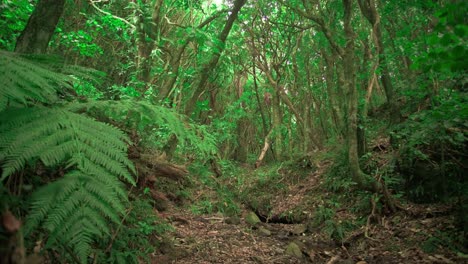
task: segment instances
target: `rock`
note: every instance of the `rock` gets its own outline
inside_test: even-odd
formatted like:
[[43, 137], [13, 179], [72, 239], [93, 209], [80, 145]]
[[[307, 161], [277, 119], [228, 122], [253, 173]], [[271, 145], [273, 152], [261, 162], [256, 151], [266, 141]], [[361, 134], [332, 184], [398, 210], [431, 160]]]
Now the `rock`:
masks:
[[287, 246], [285, 253], [290, 256], [293, 256], [298, 258], [302, 258], [302, 252], [298, 245], [296, 243], [292, 242]]
[[249, 212], [246, 216], [245, 219], [248, 224], [252, 226], [256, 226], [257, 224], [261, 222], [258, 216], [253, 212]]
[[297, 239], [292, 242], [294, 243], [302, 250], [306, 248], [306, 244], [305, 246], [304, 242], [301, 241]]
[[232, 216], [234, 217], [229, 217], [225, 219], [225, 223], [229, 224], [233, 224], [235, 225], [240, 224], [240, 218], [236, 216]]
[[301, 235], [307, 231], [307, 226], [302, 224], [299, 224], [295, 226], [294, 227], [291, 231], [292, 234], [295, 235]]
[[257, 230], [263, 235], [266, 236], [271, 236], [271, 231], [262, 226]]

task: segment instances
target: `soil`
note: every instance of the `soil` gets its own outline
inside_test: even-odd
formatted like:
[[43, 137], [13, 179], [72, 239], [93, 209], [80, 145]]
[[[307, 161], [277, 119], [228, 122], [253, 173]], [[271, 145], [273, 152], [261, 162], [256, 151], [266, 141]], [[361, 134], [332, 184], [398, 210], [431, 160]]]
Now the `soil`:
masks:
[[[294, 234], [294, 228], [301, 224], [267, 224], [263, 223], [258, 227], [252, 227], [241, 218], [237, 224], [235, 220], [217, 215], [209, 215], [197, 216], [182, 210], [170, 212], [167, 216], [176, 229], [169, 243], [162, 243], [159, 253], [152, 257], [152, 263], [178, 263], [182, 264], [203, 263], [323, 263], [331, 264], [336, 263], [350, 264], [379, 263], [468, 263], [467, 259], [459, 257], [451, 251], [439, 252], [430, 254], [423, 251], [420, 247], [426, 240], [428, 233], [444, 229], [454, 223], [450, 216], [434, 216], [429, 213], [445, 208], [429, 207], [409, 208], [417, 213], [417, 216], [400, 217], [396, 216], [384, 221], [383, 225], [373, 226], [371, 231], [372, 237], [365, 237], [364, 230], [359, 230], [350, 236], [348, 240], [342, 245], [331, 240], [322, 235], [308, 231], [298, 234]], [[301, 256], [290, 256], [285, 252], [291, 241], [301, 248]], [[263, 227], [271, 232], [262, 232]]]
[[[452, 250], [443, 235], [455, 231], [456, 219], [452, 207], [445, 205], [432, 205], [409, 204], [402, 205], [398, 213], [373, 215], [366, 224], [347, 233], [341, 241], [334, 240], [324, 231], [324, 227], [311, 224], [314, 208], [323, 201], [322, 176], [324, 169], [319, 168], [302, 180], [288, 183], [287, 191], [277, 195], [273, 201], [272, 216], [279, 216], [288, 211], [299, 208], [305, 209], [302, 215], [289, 223], [270, 223], [271, 218], [260, 218], [263, 222], [252, 225], [246, 221], [246, 215], [253, 212], [246, 207], [240, 217], [226, 217], [221, 214], [195, 215], [188, 209], [173, 205], [160, 215], [175, 227], [175, 231], [168, 234], [162, 241], [157, 252], [151, 256], [152, 263], [202, 264], [207, 263], [266, 263], [270, 264], [297, 263], [353, 264], [408, 263], [468, 263], [468, 257], [457, 250]], [[345, 207], [337, 210], [334, 220], [340, 222], [358, 217]]]

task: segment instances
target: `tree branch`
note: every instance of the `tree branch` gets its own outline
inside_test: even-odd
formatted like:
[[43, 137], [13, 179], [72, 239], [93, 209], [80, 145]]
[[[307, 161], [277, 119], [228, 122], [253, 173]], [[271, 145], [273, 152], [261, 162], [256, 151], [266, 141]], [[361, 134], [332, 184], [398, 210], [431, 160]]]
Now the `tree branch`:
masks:
[[135, 30], [136, 28], [133, 24], [126, 20], [120, 17], [118, 17], [97, 7], [95, 3], [99, 2], [101, 1], [97, 1], [89, 0], [89, 3], [98, 11], [103, 14], [111, 16], [114, 18], [123, 22], [129, 26], [130, 26], [132, 30]]

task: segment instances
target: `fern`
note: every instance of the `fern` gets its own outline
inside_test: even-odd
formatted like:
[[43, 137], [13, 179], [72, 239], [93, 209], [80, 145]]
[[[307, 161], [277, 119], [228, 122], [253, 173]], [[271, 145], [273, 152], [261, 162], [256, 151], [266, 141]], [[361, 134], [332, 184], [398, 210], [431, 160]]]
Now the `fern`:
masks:
[[64, 110], [53, 108], [36, 107], [32, 108], [9, 109], [0, 113], [0, 161], [2, 168], [1, 182], [14, 173], [22, 170], [28, 165], [39, 161], [48, 167], [54, 167], [65, 165], [68, 170], [65, 176], [50, 184], [45, 185], [33, 194], [30, 211], [25, 228], [25, 235], [30, 234], [41, 227], [49, 233], [47, 246], [65, 244], [72, 248], [75, 255], [85, 264], [90, 248], [90, 244], [95, 240], [109, 233], [108, 220], [117, 224], [124, 210], [127, 197], [124, 187], [119, 177], [134, 185], [136, 183], [129, 172], [135, 173], [134, 166], [126, 156], [128, 138], [123, 132], [111, 126], [81, 115]]
[[70, 77], [66, 75], [55, 72], [22, 57], [18, 54], [4, 51], [0, 51], [0, 79], [3, 83], [0, 87], [0, 111], [4, 110], [10, 101], [26, 104], [28, 100], [43, 102], [51, 102], [57, 100], [56, 91], [61, 86], [69, 86]]
[[73, 89], [72, 83], [75, 77], [96, 81], [104, 74], [101, 72], [77, 66], [64, 65], [60, 59], [46, 55], [31, 55], [19, 54], [0, 50], [0, 79], [2, 82], [0, 86], [0, 111], [4, 110], [8, 107], [19, 103], [24, 105], [38, 102], [51, 104], [59, 101], [57, 93], [62, 92], [67, 89]]
[[207, 130], [205, 126], [194, 124], [187, 121], [185, 117], [168, 108], [155, 105], [145, 101], [127, 100], [121, 100], [119, 101], [96, 101], [85, 103], [75, 104], [71, 104], [67, 107], [70, 111], [77, 112], [87, 111], [90, 112], [99, 112], [117, 122], [131, 122], [127, 125], [131, 127], [136, 127], [142, 130], [148, 127], [165, 127], [178, 138], [179, 144], [183, 146], [193, 148], [201, 158], [211, 157], [217, 151], [216, 144], [216, 140]]

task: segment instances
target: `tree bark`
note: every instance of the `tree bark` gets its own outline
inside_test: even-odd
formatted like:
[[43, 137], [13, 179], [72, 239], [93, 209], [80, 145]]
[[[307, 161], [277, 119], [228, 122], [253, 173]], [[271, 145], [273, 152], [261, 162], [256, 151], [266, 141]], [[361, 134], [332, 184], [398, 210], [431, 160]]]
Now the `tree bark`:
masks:
[[42, 54], [46, 53], [50, 40], [53, 35], [59, 20], [64, 10], [65, 0], [40, 0], [37, 4], [24, 29], [18, 38], [15, 48], [15, 52], [34, 54]]
[[151, 54], [155, 46], [158, 31], [160, 31], [160, 22], [161, 18], [160, 15], [164, 0], [157, 0], [153, 7], [153, 13], [152, 11], [151, 21], [148, 23], [145, 22], [143, 11], [140, 11], [138, 18], [138, 30], [137, 37], [138, 35], [137, 44], [138, 49], [137, 66], [139, 71], [138, 76], [139, 80], [145, 83], [144, 87], [139, 91], [142, 97], [147, 90], [148, 90], [151, 78], [151, 70], [153, 62]]
[[382, 73], [380, 77], [386, 96], [388, 105], [390, 106], [391, 116], [391, 122], [395, 124], [400, 121], [400, 112], [396, 104], [395, 99], [395, 94], [393, 85], [390, 76], [390, 72], [388, 66], [386, 62], [386, 55], [384, 50], [384, 46], [382, 38], [382, 33], [380, 21], [380, 17], [376, 7], [376, 4], [374, 0], [358, 0], [359, 6], [362, 13], [373, 27], [373, 34], [374, 40], [379, 57], [379, 63], [382, 68]]
[[188, 101], [185, 108], [185, 115], [190, 116], [195, 109], [196, 103], [205, 90], [205, 87], [209, 77], [216, 66], [224, 50], [224, 46], [227, 38], [234, 23], [238, 16], [239, 12], [246, 2], [248, 0], [235, 0], [233, 8], [223, 29], [218, 38], [222, 44], [219, 53], [215, 53], [209, 62], [203, 66], [200, 72], [201, 75], [197, 83], [196, 82], [195, 90], [192, 96]]
[[356, 86], [356, 72], [354, 64], [355, 54], [355, 38], [353, 29], [351, 24], [353, 7], [352, 6], [353, 0], [343, 0], [344, 10], [344, 29], [346, 41], [346, 45], [344, 50], [343, 57], [344, 88], [347, 95], [347, 108], [346, 106], [348, 116], [346, 130], [346, 144], [348, 155], [348, 161], [350, 168], [350, 172], [353, 179], [361, 189], [367, 189], [368, 185], [366, 181], [366, 175], [362, 172], [359, 163], [357, 129], [358, 121], [358, 96]]

